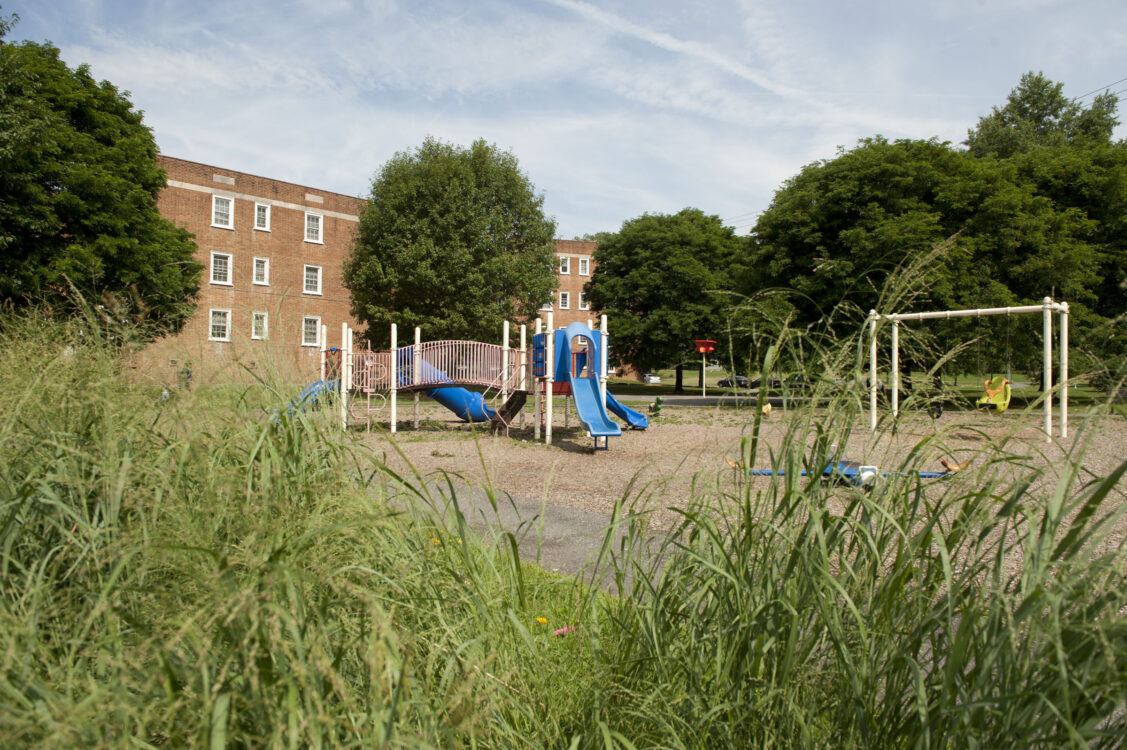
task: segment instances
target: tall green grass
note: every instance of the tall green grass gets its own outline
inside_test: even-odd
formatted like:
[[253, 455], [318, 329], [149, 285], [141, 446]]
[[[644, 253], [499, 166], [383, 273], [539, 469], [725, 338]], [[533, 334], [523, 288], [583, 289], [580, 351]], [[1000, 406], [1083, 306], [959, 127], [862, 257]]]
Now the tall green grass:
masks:
[[24, 318], [0, 324], [0, 693], [0, 740], [7, 747], [191, 746], [276, 747], [522, 745], [530, 735], [556, 744], [594, 672], [574, 677], [562, 691], [542, 684], [579, 656], [579, 641], [557, 642], [535, 617], [550, 616], [558, 628], [579, 601], [574, 583], [519, 566], [505, 546], [481, 547], [424, 509], [444, 502], [439, 490], [396, 478], [319, 413], [301, 413], [278, 420], [251, 403], [285, 404], [287, 397], [263, 383], [256, 393], [198, 389], [163, 402], [158, 389], [135, 386], [123, 375], [115, 351], [92, 342], [89, 321], [71, 326]]
[[[942, 482], [923, 483], [909, 475], [944, 450], [942, 433], [923, 440], [875, 492], [865, 493], [799, 477], [848, 441], [865, 398], [847, 388], [821, 394], [826, 407], [797, 411], [781, 444], [762, 440], [759, 410], [742, 446], [745, 463], [789, 469], [774, 482], [751, 484], [725, 472], [697, 478], [693, 498], [665, 498], [683, 509], [680, 527], [654, 537], [645, 509], [624, 498], [613, 522], [629, 530], [621, 546], [608, 538], [590, 581], [614, 580], [614, 597], [521, 563], [512, 533], [473, 536], [459, 510], [460, 478], [394, 474], [386, 462], [320, 412], [273, 415], [293, 394], [273, 383], [162, 394], [127, 378], [117, 352], [85, 320], [70, 324], [10, 316], [0, 324], [0, 744], [13, 747], [1007, 747], [1122, 746], [1127, 689], [1127, 603], [1120, 521], [1124, 465], [1105, 478], [1083, 475], [1078, 449], [1051, 483], [1005, 442], [988, 447], [970, 472]], [[857, 349], [841, 347], [826, 369], [857, 367]], [[577, 626], [566, 638], [550, 634], [563, 625]]]

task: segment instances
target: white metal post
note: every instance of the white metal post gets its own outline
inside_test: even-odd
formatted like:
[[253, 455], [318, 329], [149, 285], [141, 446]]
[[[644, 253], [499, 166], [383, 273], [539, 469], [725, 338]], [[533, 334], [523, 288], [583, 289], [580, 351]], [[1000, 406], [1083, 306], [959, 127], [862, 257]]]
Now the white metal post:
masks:
[[[412, 362], [412, 373], [411, 382], [415, 387], [421, 382], [421, 328], [416, 326]], [[414, 400], [413, 429], [418, 430], [419, 426], [419, 407], [421, 394], [417, 386], [413, 392]]]
[[319, 380], [327, 380], [326, 357], [327, 359], [327, 325], [322, 324], [320, 327], [320, 347]]
[[504, 403], [508, 397], [508, 386], [510, 379], [509, 369], [510, 353], [509, 345], [510, 331], [510, 325], [507, 319], [503, 323], [501, 390], [501, 402]]
[[1053, 304], [1050, 297], [1044, 297], [1043, 302], [1043, 378], [1044, 400], [1044, 429], [1047, 442], [1051, 442], [1052, 420], [1052, 393], [1051, 386], [1052, 374], [1051, 370], [1052, 328], [1052, 318]]
[[553, 392], [555, 357], [554, 342], [555, 337], [554, 320], [554, 313], [549, 311], [547, 325], [547, 360], [545, 397], [546, 401], [545, 408], [546, 415], [545, 422], [545, 444], [550, 445], [552, 441], [553, 399]]
[[1068, 388], [1069, 384], [1068, 359], [1068, 339], [1069, 307], [1067, 303], [1061, 303], [1058, 307], [1060, 312], [1060, 381], [1061, 389], [1059, 398], [1060, 402], [1061, 438], [1068, 438]]
[[390, 336], [390, 353], [391, 357], [390, 368], [390, 375], [391, 379], [390, 390], [391, 403], [390, 408], [390, 432], [394, 434], [397, 430], [397, 416], [398, 366], [397, 341], [397, 325], [392, 322]]
[[[534, 417], [534, 440], [539, 441], [541, 437], [541, 427], [542, 421], [541, 417], [542, 401], [542, 380], [534, 377], [533, 382], [534, 407], [533, 411]], [[542, 332], [543, 320], [538, 317], [535, 322], [534, 334], [539, 336]]]
[[347, 322], [342, 322], [341, 327], [341, 337], [339, 377], [340, 399], [340, 416], [342, 425], [342, 429], [347, 430], [347, 402], [349, 386], [349, 378], [347, 365], [349, 357], [348, 337], [349, 331]]
[[877, 427], [877, 325], [878, 316], [875, 310], [870, 310], [870, 374], [869, 378], [870, 390], [870, 422], [871, 430], [875, 431]]
[[607, 402], [608, 352], [609, 344], [608, 321], [605, 313], [600, 320], [601, 326], [600, 359], [600, 395], [601, 403], [605, 406]]
[[[520, 330], [519, 380], [519, 389], [527, 394], [527, 369], [528, 365], [527, 358], [527, 326], [521, 323]], [[522, 409], [519, 414], [519, 427], [523, 429], [524, 415], [524, 410]]]
[[891, 398], [892, 413], [894, 418], [898, 416], [899, 396], [898, 398], [899, 386], [899, 357], [898, 353], [899, 333], [899, 321], [893, 321], [891, 332], [891, 351], [890, 374]]

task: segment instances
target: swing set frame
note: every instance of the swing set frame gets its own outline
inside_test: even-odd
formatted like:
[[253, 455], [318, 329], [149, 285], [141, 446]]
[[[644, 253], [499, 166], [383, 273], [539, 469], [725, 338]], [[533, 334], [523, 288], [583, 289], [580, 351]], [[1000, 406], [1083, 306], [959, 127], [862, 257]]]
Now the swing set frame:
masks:
[[871, 310], [869, 314], [870, 332], [870, 429], [875, 432], [877, 425], [877, 335], [880, 321], [892, 322], [891, 337], [890, 387], [892, 413], [894, 418], [899, 414], [899, 325], [901, 321], [917, 321], [936, 319], [1041, 313], [1043, 317], [1043, 362], [1044, 430], [1047, 442], [1052, 442], [1052, 313], [1058, 313], [1060, 320], [1060, 361], [1059, 392], [1061, 425], [1060, 438], [1068, 438], [1068, 329], [1069, 305], [1065, 302], [1054, 302], [1051, 297], [1045, 297], [1040, 305], [1010, 307], [884, 314]]

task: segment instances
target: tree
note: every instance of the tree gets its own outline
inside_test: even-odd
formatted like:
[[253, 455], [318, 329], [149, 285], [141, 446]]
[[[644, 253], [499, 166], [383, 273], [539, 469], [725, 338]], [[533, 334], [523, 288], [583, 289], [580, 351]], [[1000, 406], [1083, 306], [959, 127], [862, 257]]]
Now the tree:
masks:
[[1063, 84], [1050, 81], [1043, 74], [1030, 72], [1023, 75], [1019, 84], [1009, 95], [1003, 108], [994, 107], [990, 115], [980, 118], [977, 127], [969, 130], [966, 144], [975, 156], [994, 156], [1005, 158], [1040, 147], [1109, 143], [1115, 126], [1119, 124], [1116, 115], [1117, 99], [1113, 93], [1099, 94], [1087, 110], [1063, 96]]
[[194, 260], [195, 245], [190, 234], [160, 217], [155, 200], [166, 179], [156, 162], [157, 149], [152, 134], [128, 99], [108, 82], [96, 83], [85, 64], [72, 71], [59, 57], [59, 50], [49, 44], [4, 42], [10, 22], [0, 24], [0, 299], [17, 306], [44, 304], [66, 313], [87, 300], [127, 313], [152, 336], [177, 331], [192, 313], [202, 265]]
[[593, 256], [596, 267], [585, 289], [593, 308], [608, 314], [615, 322], [610, 357], [617, 364], [628, 364], [640, 373], [672, 364], [678, 365], [677, 390], [681, 390], [681, 363], [691, 355], [693, 339], [711, 338], [722, 342], [726, 309], [730, 304], [730, 271], [744, 244], [717, 216], [708, 216], [696, 209], [687, 208], [674, 215], [648, 214], [625, 222], [618, 233], [604, 236]]
[[[1052, 204], [1011, 162], [991, 157], [979, 159], [934, 140], [889, 142], [876, 136], [833, 159], [809, 165], [782, 187], [753, 230], [754, 250], [741, 276], [741, 291], [748, 293], [766, 286], [790, 287], [798, 323], [828, 322], [838, 333], [854, 332], [868, 310], [878, 306], [889, 275], [950, 238], [951, 251], [916, 280], [923, 292], [917, 296], [910, 309], [946, 309], [1035, 303], [1053, 292], [1075, 304], [1078, 317], [1090, 313], [1098, 283], [1097, 251], [1089, 241], [1094, 223], [1080, 211]], [[1019, 336], [1014, 343], [1020, 357], [1032, 351], [1036, 338]], [[952, 325], [965, 339], [977, 334], [962, 323]], [[1000, 345], [991, 352], [996, 361], [1003, 353]]]
[[996, 108], [967, 133], [971, 154], [983, 158], [1002, 157], [1013, 165], [1021, 179], [1031, 185], [1037, 195], [1051, 202], [1055, 211], [1081, 215], [1090, 222], [1086, 240], [1097, 257], [1095, 293], [1098, 316], [1087, 316], [1089, 340], [1077, 339], [1074, 345], [1090, 351], [1100, 359], [1123, 360], [1127, 354], [1127, 273], [1127, 147], [1127, 142], [1111, 140], [1114, 127], [1118, 124], [1116, 95], [1106, 92], [1097, 96], [1087, 110], [1062, 95], [1063, 85], [1045, 79], [1041, 74], [1028, 73], [1010, 94], [1005, 108]]
[[493, 340], [505, 319], [531, 318], [555, 288], [554, 222], [542, 214], [543, 201], [519, 167], [515, 156], [479, 139], [467, 149], [429, 138], [416, 151], [398, 153], [384, 165], [373, 181], [370, 200], [362, 213], [352, 254], [344, 266], [344, 283], [351, 290], [353, 314], [368, 324], [368, 337], [376, 344], [386, 344], [392, 321], [407, 330], [419, 325], [434, 337]]

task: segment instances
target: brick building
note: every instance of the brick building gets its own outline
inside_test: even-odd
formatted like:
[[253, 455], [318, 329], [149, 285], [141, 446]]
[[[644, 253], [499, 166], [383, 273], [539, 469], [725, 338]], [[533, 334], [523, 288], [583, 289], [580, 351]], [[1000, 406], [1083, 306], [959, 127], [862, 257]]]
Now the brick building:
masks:
[[[319, 363], [320, 325], [327, 325], [329, 346], [338, 345], [342, 321], [360, 327], [350, 313], [350, 296], [342, 281], [343, 262], [348, 258], [364, 200], [354, 197], [160, 155], [159, 164], [167, 173], [167, 187], [157, 200], [161, 215], [193, 234], [204, 269], [197, 311], [179, 335], [152, 344], [139, 360], [143, 368], [166, 380], [188, 367], [204, 378], [216, 370], [230, 370], [237, 363], [249, 368], [271, 368], [300, 377], [314, 374]], [[557, 240], [559, 288], [551, 305], [557, 326], [592, 317], [581, 289], [592, 271], [593, 242]]]
[[558, 288], [554, 295], [553, 302], [544, 305], [542, 310], [545, 315], [547, 311], [554, 311], [554, 324], [558, 327], [565, 327], [572, 322], [579, 321], [585, 323], [591, 319], [593, 327], [598, 327], [582, 288], [589, 281], [593, 265], [592, 254], [598, 243], [574, 240], [556, 240]]

